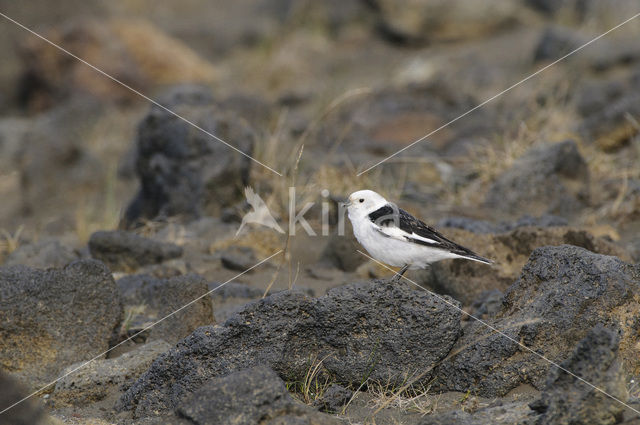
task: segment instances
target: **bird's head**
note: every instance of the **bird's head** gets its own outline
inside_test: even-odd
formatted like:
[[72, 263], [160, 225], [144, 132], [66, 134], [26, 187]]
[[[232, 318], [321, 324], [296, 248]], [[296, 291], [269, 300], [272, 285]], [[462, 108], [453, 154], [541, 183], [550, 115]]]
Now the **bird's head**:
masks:
[[345, 205], [347, 207], [350, 214], [362, 215], [366, 215], [380, 208], [388, 203], [384, 197], [374, 191], [368, 190], [361, 190], [353, 193], [349, 196], [348, 201]]

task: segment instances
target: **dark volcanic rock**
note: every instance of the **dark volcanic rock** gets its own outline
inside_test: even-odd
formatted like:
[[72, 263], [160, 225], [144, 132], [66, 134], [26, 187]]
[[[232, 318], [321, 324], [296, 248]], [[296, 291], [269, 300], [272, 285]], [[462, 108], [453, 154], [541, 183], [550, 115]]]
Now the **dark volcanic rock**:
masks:
[[341, 270], [349, 272], [355, 271], [359, 266], [367, 261], [366, 257], [356, 251], [361, 248], [354, 236], [350, 224], [345, 230], [345, 235], [340, 235], [336, 233], [331, 235], [321, 256], [321, 262], [329, 264]]
[[89, 249], [92, 257], [101, 260], [113, 270], [126, 271], [134, 270], [144, 265], [155, 264], [181, 256], [183, 252], [182, 247], [169, 243], [160, 242], [131, 233], [118, 230], [116, 231], [99, 231], [92, 234], [89, 241]]
[[588, 39], [566, 28], [556, 27], [548, 27], [543, 33], [534, 54], [534, 61], [546, 60], [553, 61], [558, 59], [585, 43]]
[[596, 253], [617, 256], [625, 261], [631, 261], [629, 255], [621, 248], [603, 238], [596, 237], [587, 231], [568, 227], [519, 227], [512, 231], [496, 234], [479, 234], [456, 229], [442, 229], [445, 235], [453, 240], [464, 241], [464, 245], [495, 261], [492, 266], [466, 260], [454, 260], [435, 263], [425, 271], [414, 272], [415, 280], [423, 286], [439, 293], [449, 295], [467, 305], [473, 303], [483, 292], [493, 290], [505, 291], [518, 277], [522, 268], [528, 260], [531, 253], [537, 248], [543, 246], [568, 244], [582, 247]]
[[443, 219], [438, 222], [437, 227], [446, 227], [463, 229], [475, 233], [501, 233], [508, 232], [521, 227], [544, 227], [567, 226], [568, 222], [565, 218], [553, 215], [546, 214], [539, 217], [533, 217], [526, 214], [517, 220], [512, 222], [501, 222], [496, 224], [481, 220], [477, 220], [464, 217], [451, 217]]
[[63, 267], [79, 258], [78, 254], [72, 249], [63, 245], [58, 240], [48, 240], [35, 243], [22, 244], [8, 256], [4, 264], [5, 266], [14, 265], [23, 265], [36, 268]]
[[498, 404], [483, 408], [471, 413], [463, 410], [456, 410], [442, 414], [432, 414], [419, 421], [417, 425], [487, 425], [485, 424], [500, 425], [527, 424], [538, 416], [529, 407], [526, 402], [518, 402], [504, 403], [498, 402]]
[[569, 141], [533, 148], [515, 162], [513, 166], [500, 175], [490, 188], [485, 201], [487, 206], [512, 214], [520, 214], [523, 210], [533, 215], [552, 214], [569, 215], [578, 211], [586, 205], [589, 192], [589, 172], [586, 162], [580, 154], [575, 141]]
[[[152, 219], [158, 216], [182, 216], [192, 219], [203, 214], [216, 215], [221, 209], [232, 205], [242, 198], [242, 188], [248, 184], [250, 159], [159, 107], [153, 106], [140, 125], [137, 143], [137, 173], [141, 182], [141, 190], [128, 207], [125, 216], [125, 223], [130, 225], [140, 220]], [[160, 101], [163, 105], [246, 154], [251, 155], [255, 137], [253, 130], [241, 119], [216, 107], [208, 90], [202, 87], [189, 86], [177, 88], [166, 94]]]
[[[625, 407], [620, 403], [558, 368], [551, 368], [541, 399], [531, 404], [531, 407], [542, 414], [535, 423], [541, 425], [566, 423], [571, 424], [620, 424]], [[623, 402], [627, 401], [626, 377], [620, 362], [617, 358], [619, 339], [617, 332], [597, 325], [578, 344], [569, 358], [560, 365], [589, 383]]]
[[[45, 413], [37, 398], [32, 398], [24, 401], [4, 413], [0, 413], [0, 424], [5, 425], [55, 425], [59, 422], [51, 420]], [[0, 369], [0, 408], [1, 411], [16, 403], [20, 402], [23, 398], [28, 396], [28, 390], [21, 385], [13, 378]]]
[[237, 371], [225, 376], [211, 379], [193, 394], [186, 397], [179, 403], [177, 411], [179, 415], [198, 425], [251, 425], [259, 423], [267, 425], [286, 424], [306, 424], [310, 425], [333, 424], [341, 423], [338, 419], [318, 412], [313, 409], [294, 400], [287, 390], [284, 383], [272, 369], [264, 366], [259, 366], [254, 368]]
[[303, 381], [312, 361], [323, 362], [319, 372], [339, 383], [360, 385], [363, 379], [399, 384], [405, 380], [407, 372], [425, 371], [424, 378], [427, 382], [433, 374], [427, 369], [446, 355], [460, 334], [460, 312], [425, 292], [412, 290], [402, 286], [379, 281], [352, 284], [331, 290], [326, 296], [312, 299], [298, 292], [283, 291], [251, 304], [233, 316], [222, 326], [208, 326], [200, 328], [170, 351], [159, 357], [148, 371], [125, 393], [119, 404], [119, 409], [135, 409], [136, 416], [147, 416], [175, 408], [182, 397], [196, 390], [212, 377], [224, 375], [234, 370], [261, 365], [270, 365], [284, 380]]
[[160, 340], [138, 346], [134, 350], [125, 353], [118, 357], [110, 359], [102, 359], [96, 360], [86, 365], [82, 362], [70, 366], [64, 370], [62, 374], [71, 373], [56, 383], [55, 390], [53, 396], [56, 401], [61, 401], [65, 403], [80, 404], [90, 403], [104, 399], [108, 395], [109, 391], [118, 390], [121, 385], [129, 383], [130, 384], [148, 369], [154, 359], [160, 354], [168, 350], [172, 347], [166, 342]]
[[325, 412], [332, 413], [339, 413], [346, 404], [350, 401], [353, 396], [353, 391], [338, 384], [333, 384], [327, 388], [320, 398], [314, 403], [314, 406]]
[[38, 270], [22, 266], [12, 266], [0, 268], [0, 319], [0, 363], [3, 368], [21, 377], [31, 387], [41, 385], [57, 376], [64, 366], [94, 357], [109, 348], [109, 343], [122, 318], [122, 307], [119, 294], [110, 272], [102, 263], [94, 260], [84, 260], [72, 263], [63, 269]]
[[[613, 257], [596, 254], [574, 246], [563, 245], [558, 247], [544, 247], [535, 250], [517, 282], [505, 292], [501, 312], [487, 322], [516, 341], [556, 362], [564, 361], [575, 345], [598, 323], [621, 328], [621, 357], [630, 370], [637, 370], [639, 361], [634, 349], [640, 324], [637, 319], [640, 312], [640, 306], [635, 300], [640, 290], [640, 269]], [[529, 383], [538, 389], [544, 385], [544, 379], [550, 367], [549, 363], [505, 337], [490, 330], [482, 324], [474, 321], [465, 328], [464, 335], [452, 350], [453, 355], [443, 361], [437, 372], [436, 386], [440, 389], [463, 391], [471, 390], [482, 396], [501, 396], [522, 383]]]
[[172, 344], [187, 336], [200, 326], [215, 324], [211, 298], [205, 295], [210, 290], [207, 282], [200, 276], [193, 274], [166, 279], [160, 279], [147, 275], [133, 275], [124, 277], [118, 280], [117, 284], [123, 299], [126, 310], [131, 312], [127, 332], [133, 334], [191, 302], [198, 299], [190, 305], [162, 321], [148, 330], [149, 334], [146, 340], [156, 340], [160, 339]]

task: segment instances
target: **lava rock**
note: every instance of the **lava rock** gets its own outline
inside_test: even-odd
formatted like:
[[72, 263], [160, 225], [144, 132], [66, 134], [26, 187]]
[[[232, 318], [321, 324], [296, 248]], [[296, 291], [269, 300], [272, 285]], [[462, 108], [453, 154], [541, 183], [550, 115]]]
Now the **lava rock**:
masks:
[[187, 336], [200, 326], [215, 324], [211, 298], [205, 295], [210, 291], [207, 282], [200, 276], [193, 274], [165, 279], [159, 279], [145, 274], [127, 276], [118, 280], [117, 284], [127, 311], [131, 313], [125, 326], [127, 335], [132, 335], [179, 309], [189, 303], [194, 302], [187, 307], [168, 317], [148, 330], [147, 341], [160, 339], [172, 344]]
[[0, 318], [0, 363], [31, 387], [42, 385], [57, 377], [62, 368], [73, 363], [89, 359], [107, 350], [122, 317], [122, 306], [119, 293], [110, 272], [103, 263], [93, 260], [83, 260], [72, 263], [63, 269], [38, 270], [23, 266], [0, 267]]
[[424, 370], [423, 378], [427, 383], [433, 374], [428, 368], [446, 356], [460, 334], [460, 311], [427, 293], [380, 281], [373, 282], [352, 284], [330, 290], [324, 297], [310, 298], [296, 291], [283, 291], [248, 305], [244, 310], [234, 315], [222, 326], [202, 326], [171, 350], [158, 358], [149, 370], [121, 398], [117, 408], [124, 410], [135, 409], [135, 415], [139, 417], [152, 415], [175, 408], [183, 396], [197, 390], [208, 379], [226, 374], [234, 370], [268, 364], [286, 381], [303, 381], [313, 361], [321, 362], [320, 373], [339, 383], [360, 385], [363, 379], [400, 384], [405, 381], [407, 371]]
[[89, 241], [89, 249], [92, 257], [102, 261], [113, 270], [122, 271], [131, 271], [145, 265], [160, 263], [164, 261], [182, 256], [183, 250], [181, 247], [171, 243], [160, 242], [131, 233], [119, 230], [114, 231], [99, 231], [92, 234]]
[[520, 384], [528, 383], [539, 389], [544, 386], [544, 378], [551, 367], [548, 362], [519, 346], [516, 341], [558, 363], [564, 361], [575, 345], [598, 323], [618, 327], [621, 331], [621, 358], [629, 370], [636, 370], [640, 363], [634, 349], [640, 324], [637, 319], [640, 307], [634, 299], [640, 289], [640, 269], [614, 257], [596, 254], [574, 246], [565, 245], [556, 247], [544, 247], [536, 249], [523, 269], [520, 278], [505, 292], [501, 311], [487, 323], [512, 338], [508, 339], [476, 321], [471, 322], [449, 356], [438, 368], [436, 386], [439, 390], [473, 391], [481, 396], [502, 396]]
[[63, 267], [72, 262], [78, 260], [79, 256], [75, 251], [56, 240], [45, 240], [34, 243], [20, 244], [19, 247], [8, 256], [4, 264], [5, 266], [16, 265], [23, 265], [35, 268], [47, 268], [52, 267], [59, 268]]
[[[101, 19], [79, 19], [67, 20], [62, 26], [59, 21], [51, 22], [52, 27], [44, 34], [47, 39], [64, 46], [102, 70], [106, 70], [110, 75], [143, 92], [148, 92], [158, 87], [172, 84], [190, 82], [208, 83], [214, 79], [216, 72], [213, 66], [198, 56], [189, 46], [166, 34], [148, 21], [120, 19], [109, 19], [100, 12], [92, 12], [96, 16], [102, 16]], [[118, 85], [78, 61], [70, 61], [51, 46], [40, 42], [36, 39], [28, 39], [20, 44], [23, 66], [19, 90], [22, 103], [33, 110], [41, 110], [70, 97], [90, 95], [102, 102], [110, 102], [139, 100], [139, 96], [131, 90]]]
[[520, 158], [515, 161], [514, 165], [499, 176], [491, 186], [485, 200], [485, 205], [510, 214], [518, 214], [524, 210], [534, 215], [551, 214], [568, 215], [578, 212], [587, 204], [589, 191], [589, 170], [574, 141], [569, 140], [564, 142], [533, 148]]
[[[164, 109], [154, 105], [140, 124], [137, 141], [137, 172], [141, 185], [140, 191], [127, 208], [123, 223], [130, 226], [144, 219], [152, 219], [158, 216], [180, 216], [186, 219], [192, 219], [204, 215], [218, 215], [221, 209], [231, 206], [242, 199], [242, 190], [248, 183], [251, 160], [233, 149], [190, 125]], [[232, 114], [216, 107], [207, 88], [195, 86], [177, 87], [161, 97], [160, 104], [185, 117], [206, 131], [228, 142], [247, 155], [251, 155], [256, 135], [246, 122]]]
[[181, 401], [178, 406], [177, 413], [197, 425], [227, 425], [279, 424], [300, 423], [312, 425], [317, 424], [336, 424], [341, 423], [338, 419], [318, 412], [311, 408], [295, 401], [287, 391], [284, 383], [272, 369], [263, 366], [237, 371], [225, 376], [211, 379], [195, 392]]
[[323, 412], [332, 413], [339, 413], [342, 409], [353, 397], [353, 391], [338, 384], [333, 384], [328, 387], [322, 395], [313, 405]]
[[[542, 414], [535, 423], [541, 425], [564, 423], [573, 424], [614, 424], [622, 422], [622, 416], [625, 406], [573, 376], [557, 368], [551, 368], [541, 399], [531, 404], [532, 408]], [[575, 374], [589, 383], [623, 402], [627, 401], [626, 377], [617, 355], [620, 341], [617, 333], [598, 324], [580, 341], [568, 359], [560, 364], [563, 368]]]
[[467, 305], [473, 303], [483, 292], [493, 290], [505, 291], [518, 277], [522, 268], [528, 260], [531, 253], [540, 246], [569, 244], [582, 247], [596, 253], [616, 256], [625, 261], [631, 261], [630, 257], [623, 249], [603, 238], [594, 236], [586, 230], [557, 226], [559, 227], [519, 227], [512, 231], [496, 234], [478, 234], [456, 229], [442, 229], [445, 235], [453, 240], [464, 241], [464, 245], [469, 247], [480, 254], [495, 261], [491, 266], [466, 260], [441, 261], [433, 264], [427, 270], [413, 272], [413, 279], [421, 285], [438, 293], [449, 295]]
[[[220, 253], [220, 260], [223, 266], [227, 269], [236, 271], [245, 272], [256, 264], [258, 261], [252, 248], [248, 247], [231, 247]], [[251, 273], [252, 269], [248, 272]]]
[[514, 402], [506, 403], [498, 402], [497, 405], [493, 405], [470, 412], [462, 410], [456, 410], [442, 414], [432, 414], [420, 420], [417, 425], [448, 425], [452, 424], [461, 425], [483, 425], [487, 424], [500, 425], [527, 424], [538, 416], [528, 406], [526, 402]]
[[450, 217], [440, 220], [437, 225], [438, 228], [444, 227], [464, 229], [474, 233], [501, 233], [508, 232], [521, 227], [544, 227], [567, 226], [568, 222], [565, 218], [548, 214], [537, 217], [533, 217], [526, 214], [517, 220], [512, 222], [501, 222], [496, 224], [481, 220], [477, 220], [464, 217]]
[[582, 45], [587, 41], [586, 38], [566, 28], [556, 27], [550, 27], [545, 29], [539, 42], [535, 50], [534, 57], [534, 61], [548, 60], [552, 61], [558, 59]]
[[131, 383], [146, 371], [156, 357], [172, 347], [162, 339], [140, 346], [113, 359], [102, 359], [96, 360], [86, 365], [82, 362], [69, 366], [63, 371], [63, 375], [69, 374], [56, 383], [53, 398], [57, 401], [77, 405], [95, 402], [104, 399], [110, 391], [117, 390], [124, 384]]
[[367, 261], [366, 257], [356, 251], [361, 248], [353, 234], [351, 226], [347, 225], [345, 229], [345, 235], [340, 235], [336, 233], [330, 235], [326, 246], [320, 257], [320, 262], [324, 263], [343, 271], [349, 272], [353, 272], [361, 265]]

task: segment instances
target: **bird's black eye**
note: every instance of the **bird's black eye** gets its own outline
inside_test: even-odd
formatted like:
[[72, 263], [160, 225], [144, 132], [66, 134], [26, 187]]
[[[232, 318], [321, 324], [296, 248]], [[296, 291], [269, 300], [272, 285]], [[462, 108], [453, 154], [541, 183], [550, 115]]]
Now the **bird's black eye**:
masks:
[[359, 202], [362, 203], [364, 202], [364, 199], [359, 199]]

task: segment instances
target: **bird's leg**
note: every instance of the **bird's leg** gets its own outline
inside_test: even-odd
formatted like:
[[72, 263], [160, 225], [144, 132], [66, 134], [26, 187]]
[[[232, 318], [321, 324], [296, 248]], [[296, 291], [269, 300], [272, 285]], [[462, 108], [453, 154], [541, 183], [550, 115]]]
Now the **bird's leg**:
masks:
[[406, 265], [402, 267], [400, 271], [392, 278], [391, 282], [395, 283], [399, 282], [404, 273], [406, 272], [409, 267], [409, 266], [407, 263]]

